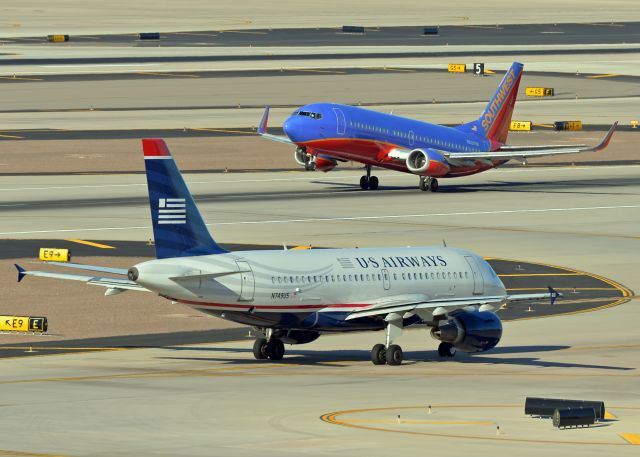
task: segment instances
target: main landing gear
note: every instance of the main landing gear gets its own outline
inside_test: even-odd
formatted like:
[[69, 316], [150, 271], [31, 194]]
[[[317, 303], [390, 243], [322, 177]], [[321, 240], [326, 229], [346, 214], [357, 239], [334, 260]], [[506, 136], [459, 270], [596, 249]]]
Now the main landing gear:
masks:
[[439, 344], [438, 349], [438, 355], [443, 358], [452, 358], [456, 355], [456, 350], [451, 343], [443, 342]]
[[374, 190], [378, 189], [379, 181], [376, 176], [371, 176], [371, 165], [366, 165], [366, 175], [363, 175], [360, 179], [360, 186], [362, 190]]
[[281, 360], [285, 353], [284, 343], [278, 338], [271, 337], [272, 330], [267, 328], [267, 337], [260, 337], [255, 340], [253, 347], [253, 352], [255, 359], [262, 360], [268, 359], [273, 360]]
[[436, 178], [420, 176], [419, 181], [419, 186], [420, 190], [425, 191], [437, 192], [439, 186], [438, 181]]
[[400, 365], [403, 360], [403, 353], [401, 348], [399, 345], [393, 344], [393, 341], [402, 334], [403, 323], [402, 316], [392, 313], [384, 320], [387, 322], [386, 327], [386, 344], [375, 344], [371, 351], [371, 360], [374, 365]]

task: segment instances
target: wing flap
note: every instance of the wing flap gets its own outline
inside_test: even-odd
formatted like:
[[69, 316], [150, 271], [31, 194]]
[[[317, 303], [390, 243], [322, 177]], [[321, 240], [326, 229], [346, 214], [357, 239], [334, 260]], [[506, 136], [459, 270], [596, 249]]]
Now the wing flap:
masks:
[[499, 305], [505, 300], [505, 296], [486, 296], [482, 297], [446, 298], [417, 302], [411, 301], [400, 304], [397, 303], [386, 306], [373, 305], [370, 307], [354, 311], [347, 316], [345, 320], [350, 320], [362, 317], [381, 316], [385, 316], [391, 313], [403, 313], [428, 309], [435, 309], [439, 307], [445, 307], [448, 311], [468, 306], [495, 305]]
[[598, 144], [594, 146], [576, 145], [559, 145], [537, 146], [504, 146], [497, 151], [481, 152], [454, 152], [444, 153], [448, 159], [505, 159], [539, 157], [545, 156], [598, 151], [605, 149], [608, 145], [619, 122], [616, 121]]
[[456, 298], [440, 298], [429, 300], [423, 300], [427, 296], [421, 295], [402, 295], [394, 297], [389, 297], [371, 305], [370, 307], [356, 310], [350, 313], [345, 320], [350, 320], [365, 317], [378, 316], [383, 317], [393, 313], [401, 313], [412, 312], [422, 310], [434, 310], [440, 307], [445, 308], [448, 312], [453, 310], [470, 306], [477, 306], [490, 305], [498, 307], [504, 303], [524, 301], [549, 299], [552, 305], [562, 295], [549, 286], [549, 291], [545, 293], [489, 296], [479, 296]]

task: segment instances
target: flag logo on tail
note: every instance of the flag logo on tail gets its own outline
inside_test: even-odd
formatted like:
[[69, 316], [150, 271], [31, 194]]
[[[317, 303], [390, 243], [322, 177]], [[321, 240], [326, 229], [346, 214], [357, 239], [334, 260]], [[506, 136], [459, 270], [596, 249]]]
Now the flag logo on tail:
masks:
[[158, 224], [186, 224], [186, 204], [184, 198], [160, 198], [158, 201]]

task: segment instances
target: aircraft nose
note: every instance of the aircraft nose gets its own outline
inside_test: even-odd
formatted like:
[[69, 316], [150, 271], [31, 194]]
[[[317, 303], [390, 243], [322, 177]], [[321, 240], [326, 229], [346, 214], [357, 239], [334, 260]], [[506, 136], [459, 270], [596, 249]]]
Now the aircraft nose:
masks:
[[295, 142], [298, 130], [299, 121], [296, 116], [289, 116], [285, 121], [283, 125], [283, 129], [285, 133], [291, 140]]

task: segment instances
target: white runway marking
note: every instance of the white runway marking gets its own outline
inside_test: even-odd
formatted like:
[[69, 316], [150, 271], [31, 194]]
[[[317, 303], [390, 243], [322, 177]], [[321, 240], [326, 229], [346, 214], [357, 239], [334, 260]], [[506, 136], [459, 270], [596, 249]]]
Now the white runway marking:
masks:
[[97, 68], [106, 67], [131, 67], [154, 66], [160, 65], [156, 63], [137, 63], [139, 64], [132, 63], [129, 64], [72, 64], [50, 65], [41, 65], [40, 68], [62, 68], [99, 67]]
[[[208, 226], [221, 226], [259, 224], [306, 223], [315, 222], [352, 221], [365, 220], [382, 220], [412, 218], [465, 216], [513, 214], [559, 212], [568, 212], [601, 210], [624, 209], [639, 209], [640, 205], [617, 205], [613, 206], [574, 207], [564, 208], [517, 209], [511, 210], [476, 211], [420, 214], [382, 215], [343, 217], [321, 218], [287, 219], [277, 220], [245, 221], [225, 222], [206, 224]], [[69, 229], [47, 230], [20, 231], [14, 232], [0, 232], [1, 236], [12, 235], [19, 235], [53, 233], [84, 232], [128, 230], [150, 229], [150, 226], [130, 226], [124, 227], [80, 228]]]
[[[254, 179], [228, 179], [201, 181], [188, 181], [187, 185], [216, 184], [251, 183], [268, 182], [287, 182], [360, 179], [362, 173], [354, 175], [318, 175], [298, 177]], [[5, 188], [0, 188], [0, 191], [50, 190], [70, 190], [86, 188], [112, 188], [136, 186], [147, 186], [146, 182], [139, 182], [137, 183], [113, 184], [91, 185], [63, 186], [29, 187]], [[497, 169], [486, 172], [485, 176], [493, 176], [494, 174], [513, 173], [531, 172], [538, 169], [526, 169]], [[410, 179], [408, 173], [388, 172], [376, 172], [377, 175], [385, 178], [385, 180], [392, 179]], [[553, 167], [545, 168], [545, 172], [569, 171], [573, 172], [578, 171], [592, 170], [594, 167], [575, 167]], [[640, 165], [612, 165], [610, 166], [599, 166], [598, 169], [640, 168]], [[476, 185], [480, 183], [465, 183], [457, 180], [451, 181], [463, 185]]]

